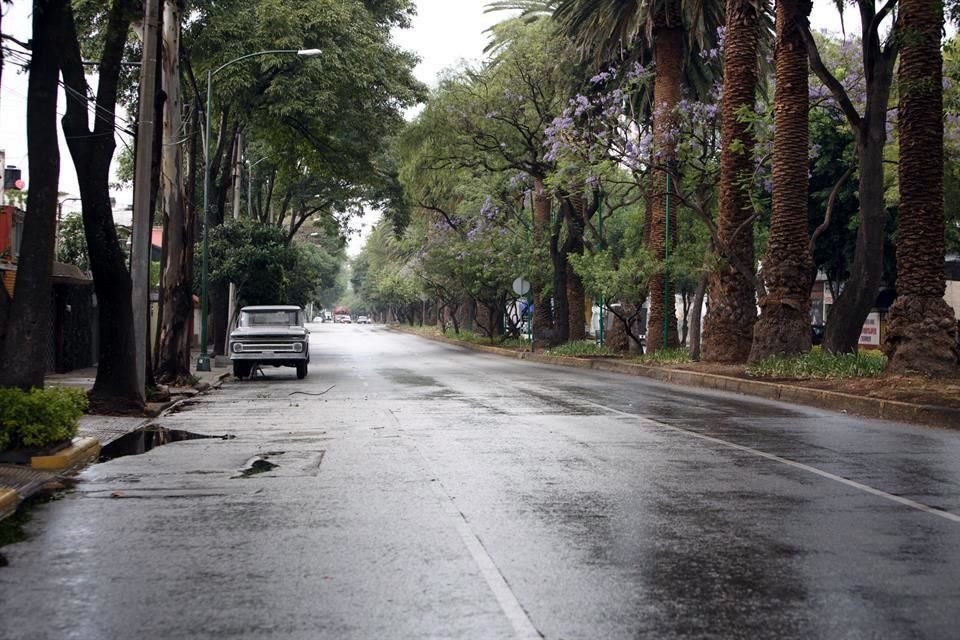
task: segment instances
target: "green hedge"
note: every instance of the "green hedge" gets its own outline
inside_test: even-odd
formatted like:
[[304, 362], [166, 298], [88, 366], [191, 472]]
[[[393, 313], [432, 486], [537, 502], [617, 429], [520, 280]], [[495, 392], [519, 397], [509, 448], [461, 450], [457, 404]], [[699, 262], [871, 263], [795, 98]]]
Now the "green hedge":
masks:
[[27, 392], [14, 388], [0, 388], [0, 450], [11, 448], [40, 447], [70, 439], [76, 435], [78, 430], [78, 420], [87, 407], [87, 398], [85, 392], [80, 389], [61, 387], [50, 387], [45, 389], [33, 389]]

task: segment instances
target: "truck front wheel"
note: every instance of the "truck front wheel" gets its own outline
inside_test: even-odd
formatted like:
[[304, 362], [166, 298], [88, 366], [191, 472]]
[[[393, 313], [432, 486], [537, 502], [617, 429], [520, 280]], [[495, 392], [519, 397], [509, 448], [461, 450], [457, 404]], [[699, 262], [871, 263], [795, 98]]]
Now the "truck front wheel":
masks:
[[251, 362], [245, 361], [233, 361], [233, 370], [234, 374], [237, 378], [242, 379], [249, 376], [251, 369]]
[[308, 365], [307, 361], [302, 361], [297, 364], [296, 369], [298, 379], [304, 379], [307, 375], [308, 369]]

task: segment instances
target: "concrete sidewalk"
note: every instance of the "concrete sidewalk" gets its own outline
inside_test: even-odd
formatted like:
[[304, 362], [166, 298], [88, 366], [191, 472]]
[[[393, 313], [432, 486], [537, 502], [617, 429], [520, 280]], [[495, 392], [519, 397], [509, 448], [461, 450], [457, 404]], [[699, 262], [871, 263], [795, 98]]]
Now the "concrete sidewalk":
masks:
[[[199, 372], [195, 370], [197, 353], [191, 355], [192, 373], [200, 380], [192, 387], [169, 387], [170, 395], [168, 401], [148, 403], [143, 415], [121, 416], [86, 414], [80, 417], [78, 437], [75, 442], [82, 442], [86, 451], [96, 451], [120, 438], [149, 424], [152, 420], [177, 403], [218, 386], [231, 372], [228, 360], [225, 366], [217, 366], [216, 360], [211, 360], [211, 371]], [[61, 477], [72, 474], [91, 460], [93, 454], [80, 457], [77, 462], [61, 470], [51, 470], [37, 469], [25, 464], [0, 464], [0, 520], [16, 511], [19, 504]], [[96, 366], [60, 374], [48, 374], [45, 379], [46, 386], [63, 386], [81, 388], [89, 391], [93, 387], [97, 371]]]

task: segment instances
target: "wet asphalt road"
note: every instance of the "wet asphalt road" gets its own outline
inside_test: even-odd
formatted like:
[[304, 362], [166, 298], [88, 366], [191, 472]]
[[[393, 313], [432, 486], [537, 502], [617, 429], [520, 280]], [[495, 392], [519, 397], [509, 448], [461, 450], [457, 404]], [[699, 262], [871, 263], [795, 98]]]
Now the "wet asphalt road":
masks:
[[[874, 421], [724, 394], [690, 390], [623, 376], [544, 366], [474, 353], [369, 326], [315, 325], [310, 376], [298, 382], [292, 369], [268, 369], [266, 379], [234, 382], [158, 422], [166, 427], [236, 438], [189, 440], [86, 469], [73, 493], [35, 510], [28, 541], [2, 549], [11, 566], [0, 569], [0, 638], [803, 638], [959, 638], [960, 625], [960, 433]], [[263, 474], [242, 474], [263, 459], [278, 465]]]

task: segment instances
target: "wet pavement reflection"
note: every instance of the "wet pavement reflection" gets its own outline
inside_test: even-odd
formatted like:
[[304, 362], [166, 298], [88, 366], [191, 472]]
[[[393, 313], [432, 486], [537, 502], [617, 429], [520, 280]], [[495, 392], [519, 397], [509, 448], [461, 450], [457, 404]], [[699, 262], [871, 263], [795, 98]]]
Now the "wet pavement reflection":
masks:
[[26, 541], [4, 548], [11, 565], [0, 570], [0, 637], [282, 638], [955, 638], [960, 620], [960, 433], [881, 422], [715, 392], [703, 392], [616, 375], [552, 367], [482, 355], [369, 326], [318, 325], [313, 332], [310, 376], [302, 381], [280, 375], [234, 383], [161, 422], [171, 432], [236, 435], [235, 439], [187, 439], [90, 467], [67, 496], [35, 510]]

